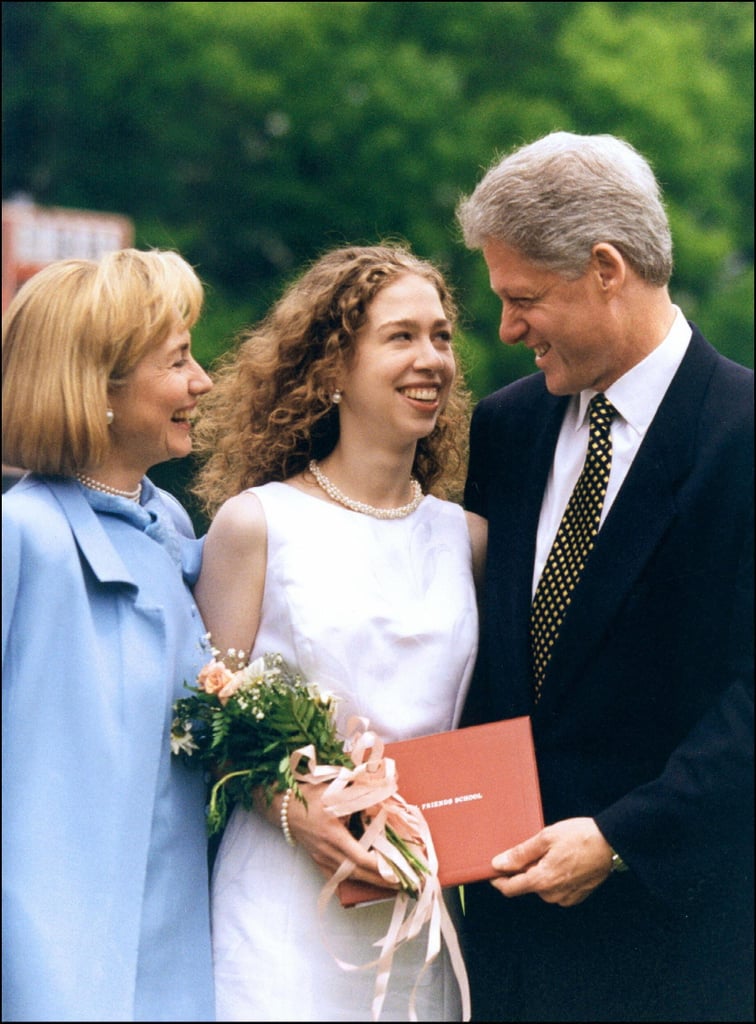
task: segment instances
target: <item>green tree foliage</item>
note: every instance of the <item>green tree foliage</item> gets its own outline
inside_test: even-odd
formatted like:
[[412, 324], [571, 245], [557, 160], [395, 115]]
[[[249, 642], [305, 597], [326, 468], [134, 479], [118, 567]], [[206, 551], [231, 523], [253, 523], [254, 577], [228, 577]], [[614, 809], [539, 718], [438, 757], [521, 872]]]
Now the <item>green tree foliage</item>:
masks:
[[176, 247], [197, 267], [209, 290], [208, 311], [196, 333], [197, 352], [206, 364], [226, 347], [237, 328], [259, 318], [290, 276], [326, 247], [400, 237], [447, 269], [462, 305], [464, 361], [476, 396], [533, 369], [528, 352], [503, 350], [497, 339], [498, 310], [479, 254], [466, 252], [457, 235], [453, 208], [498, 154], [553, 129], [614, 132], [647, 154], [664, 185], [677, 248], [673, 296], [719, 348], [742, 363], [753, 366], [753, 12], [751, 3], [246, 3], [3, 3], [4, 198], [23, 191], [39, 203], [127, 213], [137, 224], [137, 244]]

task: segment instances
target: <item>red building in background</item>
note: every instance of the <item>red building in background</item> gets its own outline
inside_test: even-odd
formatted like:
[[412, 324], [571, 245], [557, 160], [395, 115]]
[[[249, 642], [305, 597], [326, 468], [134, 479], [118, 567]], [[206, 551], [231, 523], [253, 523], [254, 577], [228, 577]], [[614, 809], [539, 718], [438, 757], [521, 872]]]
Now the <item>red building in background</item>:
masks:
[[50, 262], [66, 258], [86, 258], [97, 259], [108, 252], [131, 246], [134, 241], [134, 225], [130, 219], [120, 215], [83, 210], [55, 207], [40, 207], [30, 201], [19, 199], [2, 202], [2, 306], [3, 314], [19, 287], [35, 273]]

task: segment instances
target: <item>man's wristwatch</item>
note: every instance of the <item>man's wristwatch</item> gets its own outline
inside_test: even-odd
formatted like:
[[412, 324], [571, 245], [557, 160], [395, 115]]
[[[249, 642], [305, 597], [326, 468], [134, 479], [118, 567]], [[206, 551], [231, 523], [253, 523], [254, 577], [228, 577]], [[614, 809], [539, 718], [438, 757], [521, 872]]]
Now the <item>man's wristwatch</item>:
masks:
[[619, 854], [612, 850], [611, 865], [611, 872], [624, 872], [628, 870], [628, 867]]

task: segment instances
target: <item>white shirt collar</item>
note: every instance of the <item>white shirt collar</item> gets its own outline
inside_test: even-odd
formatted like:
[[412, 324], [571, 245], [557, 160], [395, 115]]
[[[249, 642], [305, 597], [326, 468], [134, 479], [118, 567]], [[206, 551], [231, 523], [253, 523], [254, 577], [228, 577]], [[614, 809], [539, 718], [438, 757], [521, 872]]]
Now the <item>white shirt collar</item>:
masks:
[[[668, 387], [686, 352], [692, 332], [679, 307], [675, 306], [675, 318], [669, 332], [662, 342], [647, 356], [611, 385], [604, 393], [625, 422], [640, 435], [644, 435], [660, 404]], [[590, 401], [598, 392], [592, 389], [587, 389], [579, 393], [575, 428], [579, 429], [585, 422]]]

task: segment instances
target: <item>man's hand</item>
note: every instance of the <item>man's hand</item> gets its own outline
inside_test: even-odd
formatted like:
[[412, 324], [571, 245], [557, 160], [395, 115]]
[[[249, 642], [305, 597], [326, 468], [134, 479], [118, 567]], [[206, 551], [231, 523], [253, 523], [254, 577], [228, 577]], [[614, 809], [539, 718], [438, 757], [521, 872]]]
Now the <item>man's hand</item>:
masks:
[[612, 851], [593, 819], [588, 817], [567, 819], [550, 825], [522, 843], [493, 857], [492, 865], [501, 875], [492, 880], [492, 885], [508, 898], [534, 892], [545, 901], [567, 907], [580, 903], [605, 880], [611, 870]]

